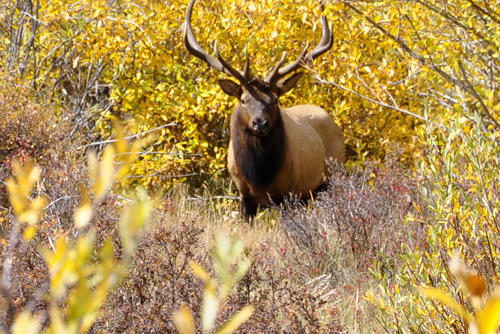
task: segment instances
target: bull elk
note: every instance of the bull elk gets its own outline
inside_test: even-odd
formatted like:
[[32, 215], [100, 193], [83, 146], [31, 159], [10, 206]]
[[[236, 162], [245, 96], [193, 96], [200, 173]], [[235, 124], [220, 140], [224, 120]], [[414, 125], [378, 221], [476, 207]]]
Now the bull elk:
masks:
[[236, 79], [240, 84], [228, 79], [219, 79], [218, 84], [225, 93], [239, 99], [239, 103], [235, 106], [230, 125], [231, 135], [228, 152], [228, 165], [230, 173], [240, 194], [241, 213], [245, 221], [253, 220], [259, 206], [264, 207], [269, 206], [271, 202], [280, 203], [287, 194], [294, 193], [306, 198], [324, 184], [324, 176], [329, 176], [326, 160], [331, 159], [344, 163], [344, 139], [343, 132], [324, 109], [313, 105], [300, 105], [285, 109], [279, 105], [279, 98], [294, 87], [302, 76], [303, 72], [296, 72], [302, 64], [313, 60], [332, 48], [333, 37], [325, 16], [321, 16], [322, 36], [320, 43], [310, 52], [305, 48], [298, 59], [283, 67], [286, 53], [263, 80], [251, 76], [248, 53], [245, 47], [246, 63], [241, 73], [220, 56], [216, 42], [214, 48], [215, 58], [208, 54], [196, 40], [191, 24], [191, 18], [195, 0], [191, 0], [188, 6], [184, 26], [184, 42], [188, 51], [214, 68]]

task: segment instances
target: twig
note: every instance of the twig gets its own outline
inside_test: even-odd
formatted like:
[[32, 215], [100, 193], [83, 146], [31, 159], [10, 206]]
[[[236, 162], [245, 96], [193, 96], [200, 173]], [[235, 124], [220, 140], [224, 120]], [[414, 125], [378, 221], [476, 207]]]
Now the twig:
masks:
[[147, 151], [144, 151], [136, 153], [130, 152], [119, 153], [115, 155], [126, 155], [135, 154], [139, 156], [142, 155], [155, 155], [153, 154], [162, 155], [176, 155], [200, 157], [202, 156], [201, 154], [193, 153], [191, 154], [179, 152], [165, 152]]
[[[136, 23], [135, 22], [123, 19], [122, 18], [121, 22], [123, 22], [134, 25], [137, 28], [144, 34], [149, 43], [151, 47], [151, 51], [155, 52], [154, 51], [154, 46], [149, 37], [143, 29], [142, 27], [141, 27]], [[106, 19], [114, 21], [119, 21], [117, 18], [109, 17], [109, 16], [104, 19]]]
[[10, 231], [8, 244], [3, 263], [2, 278], [1, 287], [2, 285], [2, 292], [7, 302], [7, 309], [5, 317], [5, 325], [10, 324], [14, 318], [15, 307], [11, 297], [12, 273], [13, 264], [14, 258], [14, 252], [17, 248], [19, 240], [20, 227], [18, 222], [15, 216], [12, 221], [11, 231]]
[[499, 128], [500, 130], [500, 125], [489, 111], [487, 107], [482, 99], [476, 91], [470, 82], [467, 78], [467, 76], [462, 64], [461, 61], [458, 61], [458, 65], [462, 75], [464, 81], [467, 85], [468, 86], [468, 90], [476, 99], [480, 104], [484, 112], [490, 120], [494, 123], [498, 130]]
[[[178, 125], [176, 124], [178, 123], [172, 122], [156, 128], [137, 134], [125, 137], [126, 140], [139, 138], [139, 137], [155, 131], [160, 130], [167, 127]], [[88, 148], [88, 147], [117, 142], [119, 140], [117, 139], [113, 139], [109, 140], [96, 142], [86, 145], [77, 147], [76, 149]]]
[[125, 177], [128, 178], [143, 178], [150, 177], [169, 178], [180, 178], [185, 177], [196, 176], [197, 174], [198, 173], [194, 173], [175, 175], [159, 175], [159, 172], [149, 175], [130, 175]]
[[72, 196], [65, 196], [57, 199], [53, 201], [49, 204], [43, 209], [44, 211], [51, 207], [52, 206], [56, 203], [62, 200], [70, 199], [75, 198], [81, 197], [78, 195], [74, 195]]
[[[334, 86], [348, 92], [356, 95], [366, 100], [377, 104], [381, 106], [395, 110], [409, 115], [425, 122], [428, 122], [428, 120], [421, 116], [404, 109], [387, 104], [373, 99], [369, 97], [363, 95], [357, 92], [336, 83], [324, 80], [315, 75], [316, 81], [320, 83]], [[434, 125], [442, 128], [446, 127], [441, 124], [433, 122], [431, 123]]]
[[[404, 51], [417, 60], [423, 65], [427, 66], [449, 82], [467, 91], [477, 99], [488, 117], [495, 125], [500, 130], [500, 126], [498, 123], [491, 115], [484, 104], [484, 103], [477, 93], [472, 85], [465, 80], [456, 79], [442, 70], [432, 62], [430, 63], [425, 60], [423, 56], [415, 52], [400, 38], [395, 36], [389, 32], [367, 15], [347, 1], [343, 0], [339, 0], [345, 5], [364, 18], [373, 26], [389, 38], [398, 44]], [[444, 13], [440, 12], [435, 8], [427, 4], [422, 3], [420, 0], [416, 0], [417, 2], [441, 15], [445, 18], [467, 30], [472, 31], [475, 35], [484, 40], [484, 36], [480, 34], [478, 35], [476, 31], [470, 27], [464, 26], [453, 17], [450, 17]]]

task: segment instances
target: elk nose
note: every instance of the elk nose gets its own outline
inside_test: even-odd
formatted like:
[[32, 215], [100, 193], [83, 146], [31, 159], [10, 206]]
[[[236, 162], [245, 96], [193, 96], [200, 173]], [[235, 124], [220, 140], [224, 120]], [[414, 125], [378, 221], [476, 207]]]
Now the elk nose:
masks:
[[261, 117], [257, 117], [253, 119], [253, 130], [258, 133], [263, 133], [267, 131], [269, 127], [269, 121], [265, 118]]

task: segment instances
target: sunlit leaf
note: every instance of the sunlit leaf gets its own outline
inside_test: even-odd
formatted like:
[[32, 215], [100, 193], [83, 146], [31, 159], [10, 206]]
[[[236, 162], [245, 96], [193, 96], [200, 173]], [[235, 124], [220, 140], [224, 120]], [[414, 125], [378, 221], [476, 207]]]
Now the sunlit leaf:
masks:
[[491, 334], [496, 333], [499, 326], [500, 312], [500, 291], [496, 290], [488, 300], [486, 305], [484, 309], [476, 313], [476, 320], [479, 331], [479, 333], [484, 334]]
[[29, 241], [29, 240], [33, 239], [36, 234], [37, 230], [38, 230], [37, 227], [31, 225], [27, 227], [23, 234], [25, 240]]
[[458, 314], [465, 320], [469, 322], [471, 321], [471, 317], [463, 307], [456, 302], [448, 295], [436, 289], [430, 288], [420, 287], [419, 289], [420, 293], [426, 296], [426, 297], [431, 298], [438, 300], [455, 311]]
[[195, 333], [194, 322], [191, 314], [187, 308], [188, 307], [182, 306], [181, 307], [180, 311], [176, 312], [174, 316], [176, 326], [180, 334], [191, 334]]
[[120, 228], [119, 230], [121, 239], [125, 249], [128, 254], [132, 254], [136, 246], [135, 235], [143, 225], [149, 221], [151, 215], [152, 205], [148, 199], [146, 193], [143, 191], [138, 191], [138, 198], [136, 202], [126, 208], [122, 213], [119, 224]]
[[112, 146], [107, 146], [103, 154], [101, 162], [99, 165], [98, 174], [99, 176], [95, 185], [96, 193], [96, 201], [99, 202], [102, 200], [109, 189], [111, 185], [114, 180], [114, 159], [115, 151]]
[[35, 334], [39, 333], [41, 324], [41, 320], [42, 320], [40, 316], [36, 317], [32, 317], [31, 312], [25, 310], [18, 315], [14, 321], [12, 328], [12, 334]]
[[190, 265], [196, 276], [197, 276], [201, 279], [206, 283], [210, 280], [210, 276], [202, 266], [191, 260]]
[[226, 323], [219, 329], [216, 332], [216, 334], [229, 334], [234, 332], [245, 322], [250, 318], [253, 313], [255, 308], [252, 306], [246, 306], [238, 312]]
[[74, 219], [74, 223], [75, 227], [80, 229], [86, 227], [90, 222], [92, 218], [92, 206], [89, 195], [85, 187], [82, 184], [80, 187], [81, 198], [79, 206], [75, 212]]
[[202, 308], [202, 326], [203, 330], [210, 330], [214, 325], [219, 307], [219, 301], [217, 297], [216, 288], [215, 282], [210, 280], [206, 283], [203, 297]]

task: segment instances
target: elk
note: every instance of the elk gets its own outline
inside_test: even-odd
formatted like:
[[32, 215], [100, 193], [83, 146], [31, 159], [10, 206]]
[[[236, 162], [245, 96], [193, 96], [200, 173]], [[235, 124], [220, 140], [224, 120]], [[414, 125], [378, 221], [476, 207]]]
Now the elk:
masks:
[[259, 208], [282, 202], [284, 197], [293, 193], [305, 199], [323, 186], [325, 178], [329, 176], [327, 160], [333, 160], [344, 163], [344, 137], [341, 129], [324, 109], [313, 105], [299, 105], [289, 108], [282, 108], [279, 103], [279, 98], [292, 89], [302, 76], [303, 72], [296, 72], [302, 65], [315, 59], [332, 48], [333, 36], [325, 16], [321, 16], [322, 36], [319, 44], [309, 53], [307, 46], [296, 60], [283, 67], [286, 53], [264, 79], [252, 77], [247, 49], [245, 48], [246, 63], [241, 73], [220, 56], [216, 41], [214, 47], [215, 58], [208, 54], [196, 40], [191, 24], [191, 18], [195, 0], [191, 0], [188, 7], [183, 28], [185, 46], [190, 53], [214, 68], [236, 79], [239, 83], [226, 79], [219, 79], [218, 84], [225, 93], [240, 100], [231, 116], [230, 129], [231, 134], [228, 152], [228, 168], [240, 194], [240, 210], [245, 221], [253, 220]]

